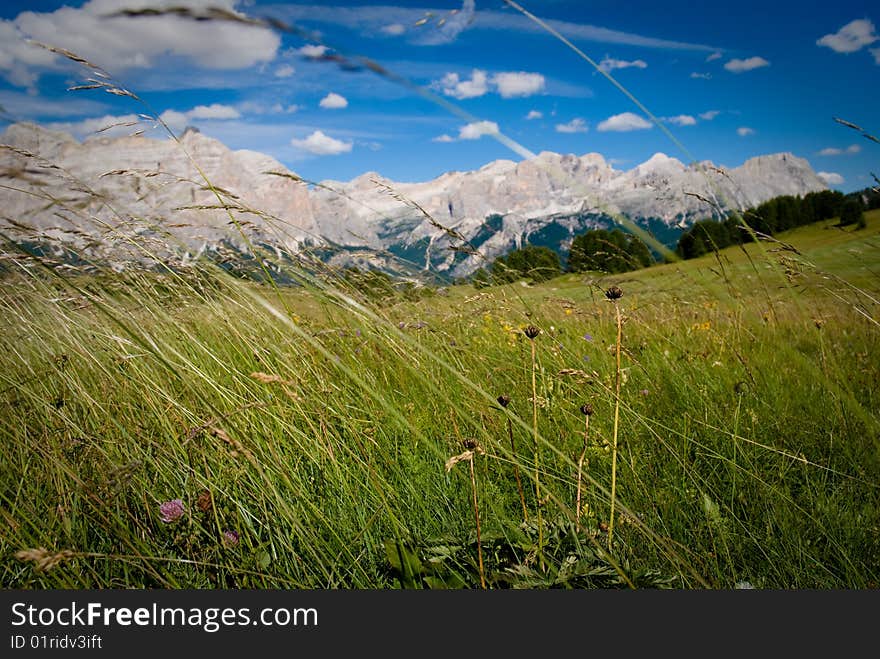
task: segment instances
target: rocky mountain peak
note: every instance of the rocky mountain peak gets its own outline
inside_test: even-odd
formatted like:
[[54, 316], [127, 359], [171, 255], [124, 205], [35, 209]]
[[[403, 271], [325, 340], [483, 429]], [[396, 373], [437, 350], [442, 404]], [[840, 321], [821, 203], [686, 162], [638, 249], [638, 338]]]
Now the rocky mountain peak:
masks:
[[[709, 162], [690, 167], [661, 152], [628, 171], [614, 170], [600, 153], [562, 154], [546, 151], [529, 160], [495, 160], [474, 171], [448, 172], [431, 181], [399, 183], [369, 171], [346, 183], [327, 181], [316, 187], [266, 172], [292, 174], [274, 158], [251, 150], [232, 151], [219, 141], [190, 128], [179, 140], [101, 135], [80, 143], [69, 135], [32, 124], [14, 124], [5, 130], [0, 140], [52, 161], [78, 181], [50, 172], [32, 183], [39, 195], [12, 191], [3, 192], [4, 213], [13, 223], [0, 219], [0, 226], [31, 225], [31, 238], [50, 235], [94, 256], [118, 256], [121, 242], [152, 237], [168, 252], [188, 250], [195, 254], [220, 241], [246, 251], [248, 243], [270, 244], [296, 251], [305, 243], [333, 243], [345, 249], [374, 248], [401, 255], [444, 273], [464, 276], [486, 262], [459, 250], [443, 227], [453, 229], [490, 259], [528, 241], [542, 241], [563, 250], [574, 235], [594, 226], [607, 226], [623, 215], [639, 223], [662, 221], [673, 227], [716, 215], [719, 209], [745, 208], [782, 194], [800, 195], [827, 187], [805, 160], [788, 153], [758, 156], [737, 167], [720, 170]], [[29, 157], [6, 149], [0, 152], [0, 171], [23, 171]], [[218, 202], [190, 158], [217, 188], [223, 189], [228, 208], [217, 207]], [[247, 242], [229, 220], [232, 212], [249, 235]], [[401, 200], [405, 198], [417, 203], [433, 220]], [[46, 208], [46, 194], [63, 201]], [[502, 216], [502, 222], [486, 223], [493, 216]], [[106, 226], [124, 227], [108, 234]]]

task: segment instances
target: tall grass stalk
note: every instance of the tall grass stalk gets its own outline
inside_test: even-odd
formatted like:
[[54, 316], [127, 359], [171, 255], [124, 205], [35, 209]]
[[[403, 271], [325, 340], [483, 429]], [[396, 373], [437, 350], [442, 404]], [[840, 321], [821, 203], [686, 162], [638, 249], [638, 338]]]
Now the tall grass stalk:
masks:
[[481, 529], [479, 509], [474, 460], [473, 456], [469, 461], [469, 469], [472, 493], [476, 532], [476, 539], [478, 559], [480, 582], [483, 589], [487, 589], [483, 559], [482, 546]]
[[536, 502], [536, 515], [538, 530], [538, 548], [539, 564], [542, 571], [546, 568], [544, 557], [544, 536], [542, 508], [542, 498], [540, 472], [540, 437], [538, 431], [538, 405], [536, 376], [537, 364], [535, 339], [541, 333], [537, 327], [530, 325], [523, 331], [530, 341], [532, 420], [532, 430], [534, 441], [534, 467]]
[[582, 514], [581, 501], [583, 481], [583, 467], [588, 447], [589, 427], [590, 417], [593, 412], [592, 406], [588, 404], [581, 405], [581, 411], [585, 418], [585, 423], [583, 435], [583, 445], [581, 453], [578, 460], [576, 493], [576, 523], [580, 524]]
[[[512, 457], [514, 474], [518, 493], [523, 513], [523, 520], [527, 525], [529, 517], [521, 478], [519, 468], [517, 452], [513, 430], [513, 425], [512, 421], [508, 416], [507, 421], [507, 425]], [[506, 410], [510, 402], [510, 397], [506, 395], [501, 395], [498, 399], [499, 404]]]
[[614, 303], [617, 330], [615, 348], [615, 398], [612, 446], [612, 466], [609, 521], [608, 534], [608, 551], [612, 550], [615, 513], [617, 473], [619, 416], [620, 406], [621, 369], [622, 318], [618, 301], [623, 293], [618, 287], [614, 286], [606, 290], [606, 297]]

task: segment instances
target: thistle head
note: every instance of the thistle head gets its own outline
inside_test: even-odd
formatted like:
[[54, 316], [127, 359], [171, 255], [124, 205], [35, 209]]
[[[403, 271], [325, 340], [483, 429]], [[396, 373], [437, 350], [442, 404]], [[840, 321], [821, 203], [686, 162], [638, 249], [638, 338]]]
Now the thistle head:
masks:
[[608, 300], [615, 301], [621, 298], [624, 292], [617, 286], [612, 286], [605, 291], [605, 296]]

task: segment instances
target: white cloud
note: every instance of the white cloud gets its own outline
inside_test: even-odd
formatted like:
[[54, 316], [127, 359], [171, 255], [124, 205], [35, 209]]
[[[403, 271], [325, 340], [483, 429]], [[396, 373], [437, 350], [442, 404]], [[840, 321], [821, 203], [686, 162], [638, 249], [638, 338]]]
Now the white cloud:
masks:
[[12, 21], [1, 21], [0, 26], [0, 70], [5, 78], [15, 86], [33, 88], [39, 76], [36, 69], [53, 67], [56, 57], [48, 51], [25, 42], [26, 37]]
[[838, 53], [848, 53], [855, 52], [867, 45], [874, 43], [879, 38], [875, 32], [875, 28], [872, 22], [866, 19], [856, 19], [839, 29], [838, 32], [826, 35], [817, 40], [817, 45], [825, 46]]
[[484, 135], [495, 134], [499, 133], [499, 127], [497, 123], [489, 121], [481, 121], [468, 124], [460, 128], [459, 139], [466, 140], [473, 140], [478, 139]]
[[307, 44], [296, 51], [304, 57], [313, 58], [318, 58], [324, 55], [328, 50], [327, 46], [321, 45]]
[[433, 142], [446, 143], [454, 142], [456, 140], [447, 134], [443, 134], [439, 136], [431, 139]]
[[275, 69], [274, 73], [275, 77], [282, 78], [286, 78], [292, 76], [295, 72], [295, 68], [288, 64], [284, 64]]
[[488, 77], [485, 71], [474, 69], [469, 80], [462, 80], [456, 72], [447, 73], [435, 86], [439, 87], [445, 95], [454, 97], [459, 100], [478, 97], [485, 95], [489, 90], [488, 81]]
[[381, 28], [381, 32], [390, 36], [400, 36], [406, 32], [405, 26], [399, 23], [394, 23], [392, 24], [386, 25]]
[[530, 96], [543, 90], [545, 85], [545, 79], [543, 75], [537, 73], [521, 72], [505, 72], [499, 73], [493, 76], [492, 81], [502, 98], [523, 97]]
[[489, 93], [493, 87], [503, 98], [526, 97], [541, 92], [545, 86], [545, 79], [543, 75], [537, 73], [521, 72], [501, 72], [494, 75], [490, 78], [486, 71], [474, 69], [469, 79], [463, 78], [456, 72], [446, 73], [440, 80], [433, 83], [433, 87], [442, 91], [442, 93], [460, 100], [479, 97]]
[[260, 115], [273, 114], [294, 113], [300, 109], [299, 105], [291, 104], [286, 106], [278, 102], [268, 105], [264, 103], [255, 101], [243, 101], [236, 106], [239, 111], [246, 114]]
[[690, 78], [695, 79], [704, 79], [708, 80], [712, 77], [710, 73], [703, 73], [693, 72], [690, 74]]
[[[66, 49], [116, 73], [135, 68], [149, 68], [155, 66], [158, 59], [165, 56], [174, 56], [187, 59], [204, 68], [225, 70], [245, 68], [273, 60], [282, 40], [273, 30], [227, 21], [187, 21], [171, 15], [144, 17], [105, 17], [123, 5], [115, 0], [90, 0], [79, 8], [63, 7], [50, 13], [28, 11], [20, 13], [13, 21], [0, 21], [0, 72], [16, 86], [31, 86], [43, 69], [58, 70], [69, 65], [63, 58], [24, 43], [24, 37]], [[234, 11], [236, 0], [218, 0], [214, 2], [189, 0], [189, 6], [202, 7], [211, 5]], [[144, 2], [133, 2], [125, 6], [146, 6]]]
[[629, 61], [614, 59], [607, 56], [599, 63], [599, 69], [605, 72], [609, 72], [616, 69], [635, 68], [644, 69], [648, 66], [646, 62], [640, 59], [632, 61]]
[[718, 52], [714, 52], [707, 57], [705, 61], [710, 62], [722, 58], [722, 53]]
[[473, 21], [475, 13], [475, 0], [464, 0], [460, 9], [445, 14], [442, 21], [433, 22], [426, 26], [419, 34], [418, 43], [425, 45], [440, 45], [453, 42], [459, 34], [469, 27]]
[[734, 73], [741, 73], [763, 67], [769, 66], [770, 64], [766, 59], [756, 56], [745, 59], [733, 59], [727, 62], [724, 66], [725, 69]]
[[543, 118], [543, 113], [539, 111], [535, 110], [530, 110], [528, 114], [524, 117], [528, 120], [540, 119]]
[[71, 94], [66, 96], [51, 98], [14, 90], [0, 90], [0, 104], [11, 117], [26, 117], [34, 119], [45, 118], [96, 116], [109, 110], [107, 105], [88, 96]]
[[319, 107], [326, 109], [341, 109], [348, 106], [348, 102], [346, 98], [336, 93], [331, 92], [319, 102]]
[[819, 151], [817, 155], [824, 156], [854, 155], [861, 152], [861, 146], [854, 144], [844, 149], [832, 147], [825, 148]]
[[141, 119], [138, 115], [132, 114], [124, 115], [107, 115], [85, 119], [73, 122], [53, 122], [46, 124], [48, 128], [69, 133], [81, 139], [97, 134], [114, 137], [128, 135], [141, 130], [154, 128], [155, 124]]
[[843, 184], [845, 180], [840, 174], [833, 172], [827, 172], [821, 171], [817, 172], [817, 176], [821, 179], [828, 185], [839, 185]]
[[306, 138], [301, 140], [295, 138], [291, 140], [291, 145], [317, 155], [336, 155], [352, 151], [352, 143], [338, 140], [327, 135], [320, 130], [316, 130]]
[[241, 114], [236, 108], [229, 106], [218, 104], [213, 104], [209, 106], [199, 106], [183, 112], [171, 109], [164, 111], [159, 118], [175, 132], [182, 130], [194, 120], [200, 119], [205, 120], [227, 120], [240, 118]]
[[212, 104], [208, 106], [203, 105], [197, 106], [186, 113], [190, 119], [237, 119], [241, 116], [238, 110], [230, 106], [219, 104]]
[[737, 134], [741, 137], [749, 136], [755, 134], [755, 130], [749, 127], [739, 127], [737, 130]]
[[678, 116], [668, 117], [664, 118], [664, 120], [675, 125], [682, 126], [692, 126], [697, 124], [696, 120], [693, 116], [689, 115], [676, 115]]
[[167, 110], [160, 114], [160, 120], [166, 124], [172, 131], [177, 132], [181, 131], [190, 123], [186, 114], [175, 110]]
[[719, 115], [720, 115], [720, 111], [716, 110], [711, 110], [705, 112], [698, 115], [700, 119], [707, 121], [711, 121]]
[[[393, 8], [394, 20], [404, 24], [413, 24], [424, 18], [429, 18], [425, 24], [408, 31], [417, 45], [434, 45], [447, 43], [472, 24], [474, 30], [503, 32], [508, 38], [511, 34], [546, 34], [545, 29], [527, 17], [503, 9], [499, 3], [498, 10], [482, 7], [476, 20], [474, 0], [464, 0], [457, 12], [436, 13], [429, 17], [423, 8], [398, 6], [411, 3], [398, 3]], [[365, 37], [383, 36], [380, 29], [389, 24], [389, 3], [380, 3], [370, 7], [361, 3], [309, 3], [285, 4], [283, 17], [287, 20], [299, 23], [328, 23], [358, 31]], [[554, 19], [548, 19], [546, 23], [572, 41], [584, 41], [662, 49], [714, 52], [719, 48], [700, 44], [667, 40], [614, 30], [607, 27]]]
[[653, 125], [648, 121], [640, 116], [630, 112], [626, 112], [621, 114], [615, 115], [599, 123], [597, 130], [601, 132], [627, 132], [635, 130], [650, 129]]
[[583, 133], [588, 131], [588, 128], [585, 122], [582, 118], [573, 118], [570, 122], [563, 124], [557, 124], [555, 128], [556, 131], [562, 133]]

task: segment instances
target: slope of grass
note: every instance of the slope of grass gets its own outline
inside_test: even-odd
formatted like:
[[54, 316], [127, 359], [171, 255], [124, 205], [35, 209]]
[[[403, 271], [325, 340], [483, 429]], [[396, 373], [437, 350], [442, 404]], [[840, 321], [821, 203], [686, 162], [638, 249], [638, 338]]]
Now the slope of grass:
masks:
[[[34, 267], [2, 281], [0, 474], [0, 572], [4, 586], [17, 588], [192, 587], [196, 588], [479, 586], [474, 513], [480, 518], [487, 583], [492, 587], [601, 586], [731, 587], [740, 582], [775, 588], [876, 587], [880, 573], [880, 356], [877, 319], [880, 214], [872, 212], [865, 231], [833, 229], [830, 222], [796, 230], [768, 242], [614, 277], [567, 275], [539, 286], [514, 285], [478, 290], [460, 285], [416, 301], [370, 299], [332, 285], [275, 291], [207, 270], [172, 276], [143, 275], [65, 279]], [[611, 284], [622, 287], [623, 332], [616, 512], [610, 552], [608, 542], [616, 336], [614, 305], [602, 294]], [[574, 518], [578, 458], [584, 450], [583, 512]], [[535, 464], [543, 490], [541, 544], [536, 541]], [[522, 332], [536, 325], [536, 398], [531, 399], [531, 342]], [[160, 505], [179, 498], [185, 508], [181, 518], [163, 522]], [[529, 519], [526, 524], [513, 470], [521, 474]], [[538, 408], [538, 438], [532, 436], [532, 403]], [[502, 393], [512, 400], [506, 409], [495, 401]], [[581, 405], [593, 406], [587, 427]]]

